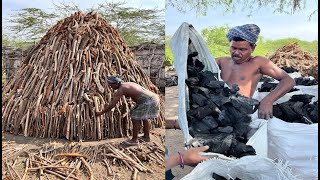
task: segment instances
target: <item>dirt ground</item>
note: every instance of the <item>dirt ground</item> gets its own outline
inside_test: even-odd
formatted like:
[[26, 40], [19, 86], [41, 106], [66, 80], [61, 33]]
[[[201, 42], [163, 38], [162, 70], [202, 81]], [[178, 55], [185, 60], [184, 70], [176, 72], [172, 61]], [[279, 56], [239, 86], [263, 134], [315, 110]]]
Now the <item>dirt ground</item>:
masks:
[[[182, 131], [179, 129], [175, 129], [173, 128], [173, 124], [178, 125], [174, 123], [176, 122], [174, 121], [178, 119], [178, 86], [174, 86], [170, 87], [166, 87], [165, 92], [165, 113], [166, 121], [165, 140], [165, 146], [167, 147], [169, 154], [175, 154], [179, 152], [177, 151], [181, 151], [184, 150], [183, 135]], [[172, 168], [172, 172], [175, 177], [174, 179], [180, 179], [191, 172], [193, 169], [193, 167], [185, 166], [185, 168], [181, 170], [180, 166], [175, 166], [177, 167]]]
[[[46, 139], [40, 138], [26, 137], [19, 135], [14, 135], [7, 133], [2, 133], [2, 179], [12, 179], [10, 174], [18, 174], [21, 178], [24, 173], [26, 165], [26, 159], [29, 157], [24, 153], [20, 153], [17, 158], [10, 158], [10, 160], [4, 159], [4, 156], [8, 157], [8, 151], [4, 151], [11, 148], [13, 155], [19, 149], [30, 152], [41, 148], [46, 144], [55, 144], [55, 146], [61, 146], [65, 144], [73, 144], [70, 141], [62, 139]], [[101, 159], [97, 159], [92, 165], [90, 163], [93, 174], [94, 179], [100, 180], [105, 179], [132, 179], [134, 172], [125, 166], [118, 163], [111, 164], [111, 167], [114, 173], [114, 176], [107, 176], [107, 170], [106, 166]], [[165, 180], [165, 172], [164, 157], [163, 159], [163, 163], [160, 164], [156, 162], [152, 161], [142, 161], [142, 164], [149, 169], [153, 171], [153, 173], [145, 172], [138, 172], [137, 178], [141, 180], [154, 179]], [[165, 129], [159, 128], [155, 128], [150, 132], [151, 138], [151, 142], [142, 142], [140, 146], [147, 145], [142, 143], [147, 143], [150, 145], [154, 145], [153, 142], [155, 142], [159, 145], [164, 149], [164, 145], [163, 143], [164, 139]], [[116, 138], [118, 139], [102, 140], [100, 141], [82, 142], [85, 146], [93, 146], [102, 145], [107, 143], [111, 143], [115, 145], [119, 145], [123, 141], [128, 139], [126, 138]], [[28, 171], [26, 179], [61, 179], [56, 176], [45, 172], [42, 178], [40, 176], [39, 171]], [[83, 167], [78, 177], [80, 179], [89, 179], [88, 173]], [[123, 147], [126, 148], [134, 148], [132, 147]], [[142, 134], [138, 135], [142, 137]], [[18, 177], [14, 175], [12, 176]]]

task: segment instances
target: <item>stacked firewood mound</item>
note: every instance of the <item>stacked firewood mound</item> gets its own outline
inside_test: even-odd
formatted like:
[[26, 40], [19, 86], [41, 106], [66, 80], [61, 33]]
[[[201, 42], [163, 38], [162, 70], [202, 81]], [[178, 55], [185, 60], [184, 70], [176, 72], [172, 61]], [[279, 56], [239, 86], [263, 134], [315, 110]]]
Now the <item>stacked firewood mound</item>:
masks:
[[190, 108], [187, 112], [187, 117], [190, 135], [195, 139], [193, 146], [198, 146], [209, 145], [209, 152], [218, 153], [239, 158], [248, 155], [256, 155], [255, 151], [253, 147], [245, 144], [248, 140], [247, 135], [250, 129], [249, 124], [251, 120], [250, 114], [254, 113], [254, 107], [259, 103], [256, 100], [239, 95], [238, 92], [239, 88], [235, 85], [230, 89], [226, 87], [224, 82], [218, 80], [218, 74], [207, 71], [203, 71], [204, 65], [197, 59], [189, 58], [194, 54], [190, 54], [188, 59], [187, 66], [188, 79], [185, 80], [189, 90], [189, 102]]
[[[96, 13], [87, 13], [77, 12], [71, 16], [59, 21], [56, 25], [51, 28], [35, 47], [31, 50], [22, 63], [12, 80], [5, 84], [2, 95], [2, 130], [8, 132], [25, 136], [59, 138], [66, 138], [72, 140], [96, 140], [128, 136], [131, 134], [131, 124], [129, 112], [134, 103], [123, 96], [113, 111], [108, 114], [96, 117], [95, 110], [101, 110], [106, 102], [107, 105], [112, 99], [113, 90], [106, 83], [107, 75], [121, 75], [125, 82], [135, 82], [159, 95], [159, 91], [136, 61], [134, 55], [125, 43], [118, 31]], [[164, 126], [163, 100], [161, 96], [161, 114], [153, 123], [153, 127], [160, 127]]]
[[295, 71], [299, 71], [302, 75], [303, 76], [311, 76], [318, 80], [318, 57], [308, 52], [303, 50], [299, 47], [297, 42], [295, 42], [284, 46], [280, 48], [275, 52], [269, 55], [268, 56], [268, 60], [269, 59], [282, 68], [286, 71], [290, 73]]

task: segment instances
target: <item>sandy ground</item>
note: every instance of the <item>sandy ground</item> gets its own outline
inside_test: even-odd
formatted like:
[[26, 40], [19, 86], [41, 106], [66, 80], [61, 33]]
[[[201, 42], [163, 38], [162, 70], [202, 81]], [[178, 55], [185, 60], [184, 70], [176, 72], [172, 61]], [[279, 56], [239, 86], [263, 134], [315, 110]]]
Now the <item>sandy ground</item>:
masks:
[[[166, 127], [168, 128], [172, 128], [173, 124], [174, 124], [174, 120], [177, 120], [178, 116], [178, 86], [173, 86], [171, 87], [166, 87], [165, 92], [165, 107]], [[182, 131], [178, 129], [166, 129], [165, 134], [165, 145], [169, 151], [169, 155], [178, 153], [178, 151], [184, 150], [183, 136]], [[172, 168], [172, 172], [175, 177], [174, 179], [180, 179], [191, 172], [193, 168], [194, 167], [185, 166], [185, 168], [181, 170], [180, 166], [175, 166], [177, 167]], [[171, 125], [166, 125], [169, 124]]]
[[[41, 147], [46, 143], [54, 143], [58, 146], [67, 143], [71, 143], [70, 141], [62, 139], [35, 138], [31, 137], [26, 137], [19, 135], [14, 135], [7, 133], [2, 133], [2, 150], [7, 145], [13, 143], [13, 150], [22, 146], [26, 146], [25, 150], [30, 150], [37, 149]], [[107, 176], [106, 173], [107, 169], [101, 159], [97, 159], [95, 163], [91, 166], [94, 178], [98, 180], [109, 179], [131, 179], [133, 172], [125, 167], [124, 166], [120, 166], [116, 163], [111, 165], [112, 169], [115, 173], [115, 176]], [[138, 172], [138, 176], [140, 180], [145, 180], [154, 179], [165, 180], [165, 164], [158, 164], [152, 161], [147, 162], [142, 162], [144, 166], [145, 166], [153, 171], [153, 173]], [[23, 153], [17, 158], [16, 162], [8, 161], [9, 165], [14, 167], [14, 169], [21, 178], [24, 173], [27, 155]], [[150, 132], [151, 140], [163, 146], [163, 142], [165, 131], [165, 129], [161, 128], [156, 128]], [[108, 143], [119, 144], [128, 138], [119, 138], [99, 141], [83, 142], [87, 145], [93, 144], [92, 145]], [[8, 175], [7, 165], [4, 165], [6, 161], [2, 158], [2, 179], [10, 179]], [[39, 179], [39, 172], [28, 172], [28, 173], [25, 179]], [[89, 179], [88, 174], [85, 170], [80, 172], [79, 179]], [[55, 176], [50, 174], [45, 174], [42, 179], [60, 179]], [[142, 134], [138, 135], [142, 137]]]

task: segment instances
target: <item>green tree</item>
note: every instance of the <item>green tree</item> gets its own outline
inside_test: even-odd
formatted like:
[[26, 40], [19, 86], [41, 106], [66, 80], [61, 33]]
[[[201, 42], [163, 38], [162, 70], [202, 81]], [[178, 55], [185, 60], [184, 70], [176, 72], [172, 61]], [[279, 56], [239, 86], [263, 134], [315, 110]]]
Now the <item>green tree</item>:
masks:
[[[166, 0], [166, 7], [174, 7], [181, 12], [185, 12], [188, 10], [196, 10], [197, 14], [201, 15], [205, 15], [209, 7], [210, 8], [215, 8], [222, 7], [227, 12], [233, 12], [237, 10], [247, 12], [249, 16], [253, 14], [256, 11], [264, 7], [268, 6], [273, 8], [274, 12], [290, 14], [294, 14], [296, 12], [300, 10], [305, 10], [307, 0], [236, 0], [238, 1], [230, 0]], [[309, 16], [309, 19], [318, 13], [317, 7], [316, 7]]]
[[12, 25], [8, 27], [13, 33], [18, 35], [20, 36], [24, 36], [28, 39], [33, 40], [38, 40], [48, 29], [49, 26], [50, 28], [55, 21], [55, 19], [59, 16], [54, 13], [47, 13], [44, 11], [40, 9], [36, 8], [23, 8], [25, 9], [18, 10], [17, 13], [13, 14], [10, 15], [9, 21]]
[[39, 40], [47, 31], [50, 28], [59, 20], [64, 18], [78, 11], [89, 12], [96, 11], [113, 26], [118, 30], [129, 46], [138, 45], [145, 42], [164, 43], [164, 10], [155, 8], [153, 9], [149, 9], [126, 7], [126, 2], [119, 2], [115, 3], [111, 2], [100, 3], [96, 8], [92, 7], [87, 9], [81, 10], [77, 4], [67, 4], [62, 2], [54, 5], [54, 9], [52, 13], [48, 13], [40, 9], [34, 8], [25, 8], [17, 11], [16, 13], [12, 14], [8, 20], [12, 24], [8, 28], [15, 34], [26, 37], [26, 39]]

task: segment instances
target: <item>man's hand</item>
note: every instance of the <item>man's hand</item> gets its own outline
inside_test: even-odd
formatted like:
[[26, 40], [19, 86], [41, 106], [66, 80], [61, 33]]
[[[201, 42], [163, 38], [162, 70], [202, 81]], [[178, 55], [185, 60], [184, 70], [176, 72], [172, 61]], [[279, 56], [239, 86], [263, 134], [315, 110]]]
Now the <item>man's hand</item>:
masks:
[[258, 110], [258, 118], [263, 119], [269, 120], [268, 119], [273, 117], [273, 107], [272, 103], [264, 99], [262, 99], [262, 101], [260, 103]]

